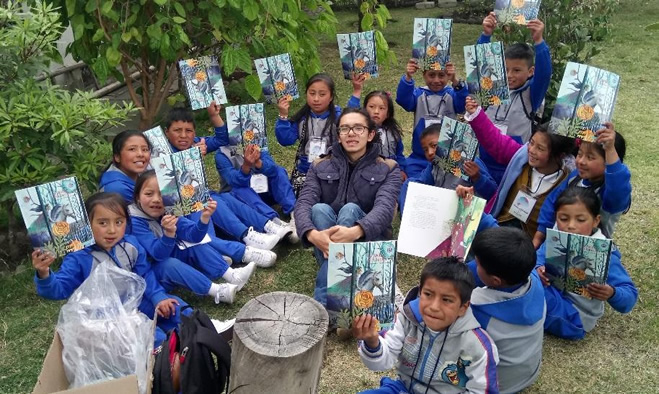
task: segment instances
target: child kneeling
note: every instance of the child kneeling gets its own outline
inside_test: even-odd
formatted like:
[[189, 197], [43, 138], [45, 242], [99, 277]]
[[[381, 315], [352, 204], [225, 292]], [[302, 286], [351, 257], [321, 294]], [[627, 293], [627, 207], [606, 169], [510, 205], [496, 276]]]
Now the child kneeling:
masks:
[[380, 389], [368, 390], [362, 393], [425, 393], [498, 392], [496, 366], [499, 360], [496, 346], [475, 318], [469, 305], [474, 284], [474, 280], [466, 265], [454, 257], [436, 259], [426, 264], [421, 273], [420, 286], [409, 292], [402, 311], [399, 315], [393, 330], [380, 337], [377, 330], [378, 322], [370, 314], [357, 317], [353, 323], [353, 336], [362, 340], [359, 346], [359, 353], [364, 364], [371, 370], [385, 371], [396, 365], [399, 379], [382, 378]]

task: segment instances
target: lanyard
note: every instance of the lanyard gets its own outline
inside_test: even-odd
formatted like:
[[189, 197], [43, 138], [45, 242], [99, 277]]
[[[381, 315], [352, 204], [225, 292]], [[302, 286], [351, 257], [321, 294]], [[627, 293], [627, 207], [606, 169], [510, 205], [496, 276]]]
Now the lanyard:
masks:
[[426, 106], [426, 110], [428, 114], [437, 119], [440, 115], [442, 106], [445, 102], [445, 95], [443, 96], [442, 97], [436, 112], [437, 113], [433, 113], [430, 109], [429, 103], [428, 100], [428, 95], [424, 94], [424, 98]]
[[519, 94], [515, 94], [513, 98], [511, 99], [510, 103], [506, 104], [506, 110], [505, 114], [503, 118], [499, 118], [499, 110], [500, 112], [502, 106], [498, 106], [495, 115], [495, 121], [499, 121], [501, 122], [506, 121], [506, 120], [513, 105], [515, 101], [519, 96]]
[[535, 191], [531, 190], [533, 174], [533, 170], [529, 165], [529, 174], [527, 182], [527, 189], [531, 194], [531, 196], [535, 196], [538, 192], [540, 188], [542, 185], [542, 183], [547, 176], [550, 176], [558, 173], [562, 170], [558, 169], [556, 172], [549, 174], [543, 174], [543, 175], [540, 179], [537, 187]]

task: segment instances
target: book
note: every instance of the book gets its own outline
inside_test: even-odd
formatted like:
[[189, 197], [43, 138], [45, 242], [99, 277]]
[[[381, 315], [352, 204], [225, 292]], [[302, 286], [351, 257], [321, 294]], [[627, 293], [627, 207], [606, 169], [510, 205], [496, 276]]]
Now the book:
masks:
[[220, 67], [216, 56], [203, 56], [195, 59], [179, 60], [179, 66], [184, 84], [185, 85], [192, 110], [206, 108], [214, 101], [219, 104], [223, 104], [228, 103], [222, 79]]
[[168, 155], [173, 153], [169, 141], [164, 134], [163, 129], [159, 126], [150, 129], [143, 132], [143, 134], [147, 139], [151, 145], [151, 159], [164, 155]]
[[412, 57], [419, 60], [418, 66], [423, 70], [444, 70], [446, 63], [450, 61], [450, 51], [452, 31], [452, 19], [415, 18], [414, 23], [412, 50]]
[[255, 144], [263, 151], [268, 151], [265, 116], [263, 103], [251, 104], [227, 107], [226, 110], [226, 119], [229, 138], [229, 145], [241, 150], [249, 144]]
[[257, 72], [265, 98], [267, 103], [277, 103], [279, 99], [285, 97], [289, 100], [298, 99], [299, 93], [294, 70], [289, 53], [254, 60]]
[[486, 107], [490, 105], [500, 105], [507, 102], [510, 98], [505, 63], [503, 43], [499, 42], [481, 44], [464, 46], [464, 51], [466, 70], [466, 82], [468, 86], [469, 93], [475, 95], [481, 106]]
[[620, 79], [619, 75], [591, 66], [569, 62], [565, 70], [549, 125], [549, 131], [567, 137], [580, 139], [587, 142], [592, 142], [596, 140], [596, 132], [606, 122], [611, 120], [619, 87]]
[[33, 248], [46, 251], [57, 257], [76, 251], [95, 244], [94, 237], [76, 177], [69, 177], [63, 179], [15, 191], [15, 195]]
[[607, 278], [612, 248], [612, 240], [604, 239], [563, 232], [552, 229], [547, 229], [545, 273], [553, 286], [565, 293], [571, 292], [591, 299], [586, 286], [591, 283], [605, 284]]
[[441, 120], [441, 130], [438, 142], [438, 147], [439, 164], [446, 173], [450, 173], [465, 180], [469, 181], [469, 176], [464, 173], [463, 166], [466, 161], [473, 161], [478, 151], [478, 141], [470, 125], [445, 116]]
[[429, 259], [448, 256], [455, 256], [463, 258], [468, 254], [486, 204], [484, 199], [472, 196], [468, 199], [459, 198], [454, 190], [441, 188], [414, 182], [410, 182], [407, 190], [405, 208], [402, 216], [398, 240], [398, 252]]
[[377, 318], [381, 329], [393, 329], [395, 307], [394, 303], [396, 276], [396, 241], [376, 241], [374, 242], [340, 243], [330, 243], [328, 260], [327, 299], [327, 309], [330, 316], [330, 326], [335, 327], [350, 328], [354, 317], [363, 314], [371, 314]]
[[525, 25], [529, 21], [537, 18], [541, 3], [541, 0], [496, 0], [495, 3], [494, 10], [498, 24], [507, 24], [516, 23], [521, 25]]
[[187, 215], [191, 213], [203, 210], [210, 197], [205, 174], [204, 162], [199, 147], [193, 147], [186, 150], [167, 155], [160, 156], [151, 160], [151, 164], [155, 171], [166, 213], [178, 216]]
[[378, 68], [376, 54], [376, 47], [373, 30], [364, 32], [345, 34], [337, 34], [337, 40], [344, 78], [350, 80], [353, 73], [364, 74], [366, 79], [374, 78], [378, 76]]

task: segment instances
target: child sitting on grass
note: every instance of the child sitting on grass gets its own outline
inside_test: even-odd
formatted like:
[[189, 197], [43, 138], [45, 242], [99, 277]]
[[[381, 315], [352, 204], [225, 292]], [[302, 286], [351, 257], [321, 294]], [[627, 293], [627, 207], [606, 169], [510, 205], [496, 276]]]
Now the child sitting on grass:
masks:
[[382, 378], [380, 388], [361, 392], [374, 394], [381, 393], [393, 394], [404, 393], [461, 393], [466, 391], [472, 393], [498, 392], [496, 365], [499, 359], [496, 346], [475, 318], [469, 305], [474, 284], [474, 280], [466, 265], [453, 256], [428, 262], [421, 272], [420, 286], [409, 291], [403, 310], [399, 315], [393, 330], [386, 333], [384, 337], [378, 336], [378, 321], [370, 315], [357, 316], [353, 323], [353, 337], [360, 339], [359, 354], [364, 363], [370, 370], [385, 371], [396, 365], [398, 379]]

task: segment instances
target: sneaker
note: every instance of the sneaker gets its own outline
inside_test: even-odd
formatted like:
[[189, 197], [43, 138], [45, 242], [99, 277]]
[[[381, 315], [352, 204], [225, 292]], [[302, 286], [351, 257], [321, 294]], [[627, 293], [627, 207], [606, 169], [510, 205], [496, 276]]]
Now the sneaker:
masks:
[[291, 221], [287, 223], [278, 218], [275, 218], [271, 220], [275, 222], [275, 223], [281, 226], [284, 226], [289, 228], [290, 232], [286, 238], [289, 243], [294, 244], [299, 243], [300, 239], [296, 231], [294, 219], [292, 213], [291, 215]]
[[236, 293], [238, 289], [238, 285], [227, 283], [221, 283], [218, 290], [215, 295], [214, 299], [216, 304], [218, 304], [221, 302], [231, 304], [234, 302]]
[[217, 332], [227, 341], [231, 341], [233, 336], [233, 328], [235, 324], [235, 318], [226, 321], [222, 321], [215, 319], [210, 319]]
[[233, 268], [231, 278], [227, 282], [231, 284], [237, 285], [237, 291], [240, 291], [248, 281], [257, 267], [254, 262], [251, 262], [244, 267], [240, 268]]
[[274, 252], [266, 250], [259, 249], [247, 246], [243, 257], [243, 262], [253, 262], [259, 267], [265, 268], [273, 266], [276, 262], [277, 256]]
[[268, 234], [262, 233], [256, 231], [251, 227], [250, 227], [247, 234], [243, 239], [243, 241], [247, 246], [251, 246], [260, 249], [269, 250], [273, 249], [275, 245], [279, 242], [280, 238], [275, 235]]
[[277, 224], [274, 220], [270, 220], [264, 225], [264, 230], [269, 234], [277, 236], [279, 240], [283, 239], [289, 235], [292, 231], [288, 225], [288, 224], [280, 220], [278, 221], [282, 224]]

